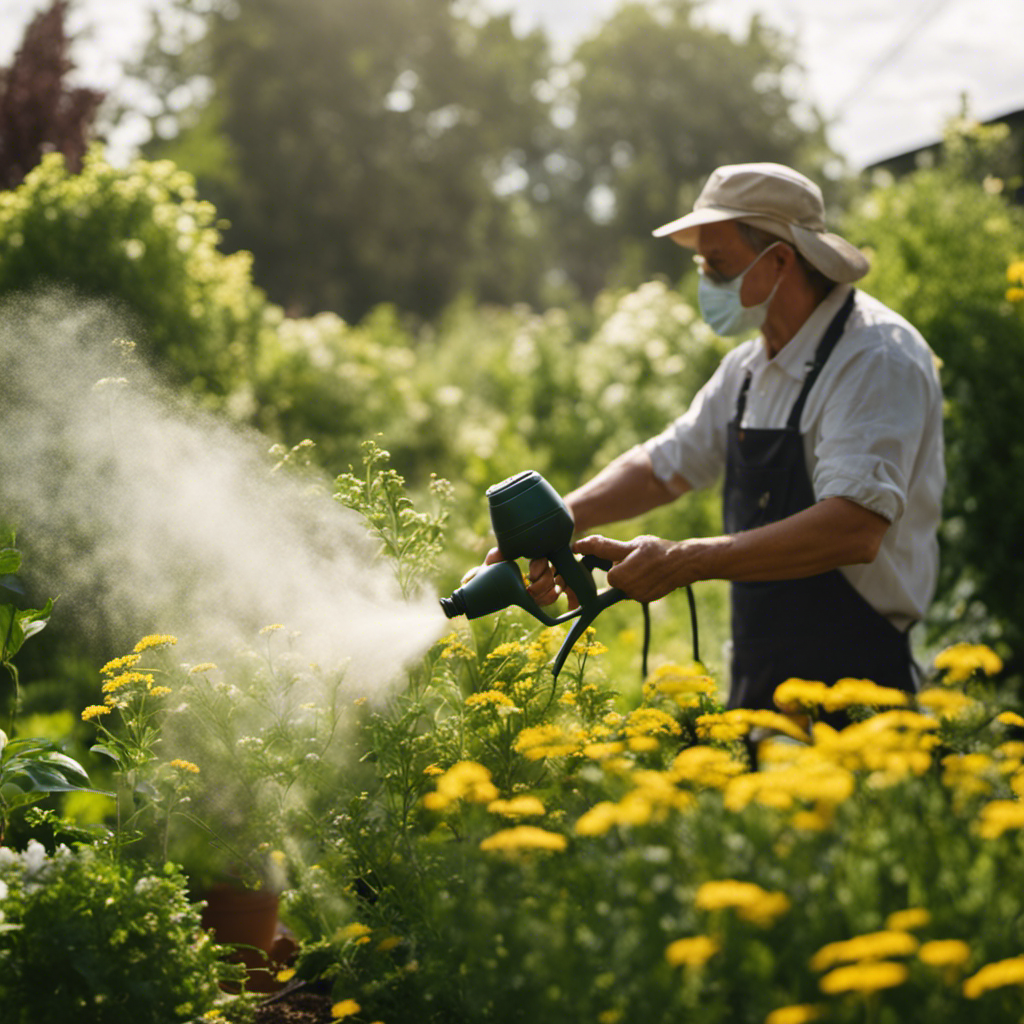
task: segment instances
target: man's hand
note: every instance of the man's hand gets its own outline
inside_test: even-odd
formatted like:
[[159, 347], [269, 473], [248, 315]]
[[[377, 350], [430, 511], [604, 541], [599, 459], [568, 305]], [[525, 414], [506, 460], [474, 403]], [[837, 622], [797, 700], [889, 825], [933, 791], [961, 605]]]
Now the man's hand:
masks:
[[573, 549], [577, 554], [590, 554], [611, 560], [614, 564], [607, 574], [607, 581], [609, 585], [621, 590], [633, 599], [646, 603], [660, 599], [673, 591], [696, 581], [699, 577], [685, 541], [675, 542], [648, 535], [640, 536], [628, 541], [620, 541], [597, 535], [582, 538], [574, 544]]
[[[541, 607], [553, 604], [564, 592], [568, 598], [570, 611], [578, 606], [578, 602], [571, 589], [564, 586], [564, 582], [560, 576], [556, 576], [550, 563], [545, 558], [531, 559], [528, 572], [530, 583], [526, 590]], [[485, 558], [484, 566], [505, 560], [498, 547], [492, 547]], [[473, 570], [462, 579], [464, 584], [478, 570]]]

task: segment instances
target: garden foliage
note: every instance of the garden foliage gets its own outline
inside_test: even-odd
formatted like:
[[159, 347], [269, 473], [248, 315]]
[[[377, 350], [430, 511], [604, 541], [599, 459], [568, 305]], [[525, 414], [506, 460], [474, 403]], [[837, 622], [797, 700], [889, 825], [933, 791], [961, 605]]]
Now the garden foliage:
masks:
[[199, 909], [190, 902], [183, 877], [169, 864], [166, 870], [120, 865], [86, 847], [76, 852], [61, 846], [51, 855], [35, 840], [20, 854], [0, 848], [0, 1001], [9, 1024], [59, 1024], [73, 1018], [91, 1024], [120, 1024], [133, 1019], [171, 1024], [193, 1020], [214, 1006], [219, 995], [218, 980], [238, 974], [219, 960], [223, 952], [200, 927]]
[[898, 180], [879, 182], [856, 206], [848, 222], [850, 236], [872, 249], [873, 269], [863, 286], [908, 318], [924, 334], [941, 361], [941, 377], [945, 392], [948, 483], [942, 532], [941, 598], [935, 625], [994, 642], [1004, 637], [1008, 650], [1020, 651], [1024, 635], [1024, 588], [1017, 551], [1024, 514], [1024, 492], [1014, 484], [1024, 476], [1024, 445], [1018, 417], [1024, 400], [1024, 380], [1019, 373], [1024, 330], [1024, 210], [1011, 199], [1021, 188], [1019, 165], [1015, 169], [1005, 126], [984, 128], [964, 120], [950, 124], [940, 162]]
[[100, 149], [92, 149], [78, 174], [70, 173], [61, 154], [48, 154], [18, 189], [0, 193], [0, 294], [32, 290], [44, 285], [69, 287], [86, 296], [108, 300], [135, 320], [139, 347], [171, 380], [204, 395], [222, 396], [249, 376], [263, 322], [265, 302], [250, 280], [250, 257], [243, 253], [227, 256], [220, 252], [217, 214], [211, 204], [198, 199], [192, 178], [169, 163], [138, 162], [125, 171], [105, 163]]

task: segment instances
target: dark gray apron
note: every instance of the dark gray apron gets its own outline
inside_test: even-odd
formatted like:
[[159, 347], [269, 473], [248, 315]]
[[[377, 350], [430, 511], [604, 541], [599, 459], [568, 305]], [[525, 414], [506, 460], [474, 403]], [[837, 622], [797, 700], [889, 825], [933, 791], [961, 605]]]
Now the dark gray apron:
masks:
[[[792, 677], [833, 683], [844, 677], [864, 678], [909, 692], [915, 692], [908, 638], [863, 599], [837, 568], [808, 578], [761, 582], [734, 582], [731, 586], [733, 649], [730, 707], [771, 708], [775, 687]], [[729, 425], [724, 501], [725, 531], [732, 534], [777, 521], [810, 507], [816, 502], [805, 462], [803, 440], [799, 429], [800, 417], [808, 395], [830, 353], [841, 336], [855, 299], [852, 292], [825, 332], [784, 429], [740, 429], [750, 382], [749, 372], [741, 388], [734, 420]]]

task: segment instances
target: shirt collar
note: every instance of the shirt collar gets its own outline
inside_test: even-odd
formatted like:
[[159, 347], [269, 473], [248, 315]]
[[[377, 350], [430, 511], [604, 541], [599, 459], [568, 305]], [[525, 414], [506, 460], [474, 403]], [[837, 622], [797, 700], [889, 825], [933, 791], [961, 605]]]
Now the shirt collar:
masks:
[[[815, 351], [830, 322], [839, 310], [852, 289], [852, 285], [840, 284], [834, 287], [826, 297], [814, 310], [790, 341], [780, 351], [770, 362], [798, 382], [806, 376], [806, 364], [813, 361]], [[753, 352], [744, 362], [746, 368], [752, 370], [768, 362], [765, 343], [759, 338]]]

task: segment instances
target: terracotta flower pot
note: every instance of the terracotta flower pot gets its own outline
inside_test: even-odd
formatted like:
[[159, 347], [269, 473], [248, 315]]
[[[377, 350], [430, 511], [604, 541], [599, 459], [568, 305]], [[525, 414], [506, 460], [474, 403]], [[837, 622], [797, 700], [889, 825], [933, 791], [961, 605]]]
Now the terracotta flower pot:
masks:
[[204, 895], [206, 905], [201, 914], [202, 926], [213, 931], [217, 943], [240, 946], [229, 959], [245, 964], [248, 971], [248, 990], [264, 993], [277, 991], [281, 986], [275, 975], [295, 950], [295, 944], [283, 933], [278, 920], [279, 899], [276, 893], [262, 890], [249, 890], [226, 884], [212, 886]]

